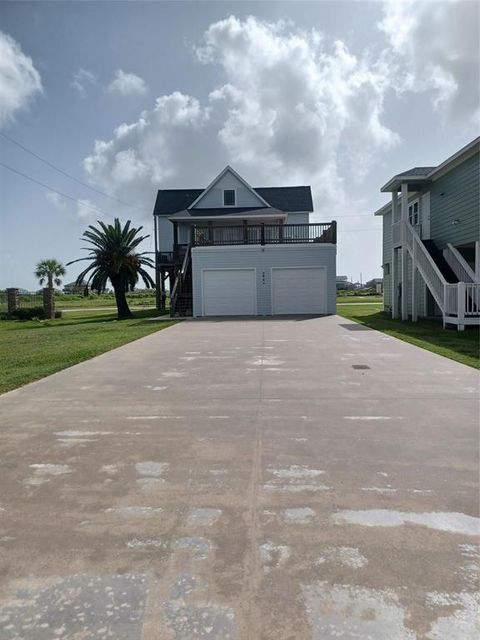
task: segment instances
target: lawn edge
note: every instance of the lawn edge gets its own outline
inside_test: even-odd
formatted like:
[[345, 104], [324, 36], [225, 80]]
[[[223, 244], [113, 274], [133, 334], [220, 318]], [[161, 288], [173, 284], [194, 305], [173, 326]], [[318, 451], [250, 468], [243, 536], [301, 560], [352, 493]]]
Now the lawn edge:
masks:
[[429, 347], [429, 345], [419, 344], [415, 343], [416, 338], [412, 336], [401, 337], [380, 329], [371, 327], [367, 323], [344, 316], [337, 313], [336, 315], [345, 320], [364, 326], [373, 331], [387, 335], [391, 338], [404, 342], [418, 348], [422, 349], [439, 356], [443, 357], [456, 363], [457, 364], [467, 367], [476, 371], [480, 370], [480, 362], [476, 365], [463, 362], [454, 357], [449, 356], [439, 352], [435, 349]]
[[[55, 371], [39, 378], [30, 381], [8, 390], [1, 392], [0, 390], [0, 400], [7, 395], [14, 393], [28, 386], [37, 384], [48, 378], [64, 372], [75, 367], [80, 366], [97, 358], [100, 358], [114, 351], [134, 342], [148, 338], [159, 332], [170, 328], [179, 323], [177, 319], [170, 319], [172, 320], [162, 322], [171, 322], [168, 326], [164, 326], [146, 335], [131, 339], [117, 346], [102, 352], [69, 365], [62, 367]], [[152, 320], [153, 323], [156, 320]]]

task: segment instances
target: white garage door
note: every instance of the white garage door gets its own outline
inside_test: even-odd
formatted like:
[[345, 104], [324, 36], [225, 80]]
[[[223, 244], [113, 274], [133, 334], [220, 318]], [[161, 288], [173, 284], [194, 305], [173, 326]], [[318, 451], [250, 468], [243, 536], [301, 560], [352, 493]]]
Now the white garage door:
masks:
[[301, 267], [297, 268], [272, 268], [272, 311], [273, 315], [286, 314], [319, 314], [326, 313], [326, 267]]
[[203, 314], [207, 316], [256, 315], [256, 276], [255, 269], [248, 269], [221, 269], [203, 270], [202, 274], [203, 302]]

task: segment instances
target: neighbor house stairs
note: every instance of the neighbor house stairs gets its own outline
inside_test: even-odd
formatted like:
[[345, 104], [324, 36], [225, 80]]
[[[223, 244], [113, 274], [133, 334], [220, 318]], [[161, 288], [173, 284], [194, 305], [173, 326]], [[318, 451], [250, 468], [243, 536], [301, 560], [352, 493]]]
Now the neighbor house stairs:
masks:
[[403, 242], [412, 259], [414, 273], [417, 269], [442, 313], [444, 326], [448, 324], [456, 325], [459, 330], [464, 329], [465, 325], [480, 325], [480, 281], [458, 251], [450, 244], [442, 253], [432, 240], [422, 240], [413, 226], [407, 220], [402, 222], [403, 227], [402, 232]]

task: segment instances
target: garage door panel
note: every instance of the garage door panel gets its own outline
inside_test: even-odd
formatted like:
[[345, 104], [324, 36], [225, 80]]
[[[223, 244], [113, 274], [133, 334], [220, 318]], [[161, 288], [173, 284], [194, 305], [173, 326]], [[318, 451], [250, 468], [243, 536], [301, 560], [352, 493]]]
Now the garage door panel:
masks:
[[276, 315], [289, 314], [317, 314], [326, 313], [326, 269], [322, 267], [306, 267], [292, 268], [272, 268], [272, 313]]
[[251, 269], [218, 269], [206, 270], [202, 271], [204, 315], [208, 316], [235, 315], [256, 315], [256, 274], [255, 269]]

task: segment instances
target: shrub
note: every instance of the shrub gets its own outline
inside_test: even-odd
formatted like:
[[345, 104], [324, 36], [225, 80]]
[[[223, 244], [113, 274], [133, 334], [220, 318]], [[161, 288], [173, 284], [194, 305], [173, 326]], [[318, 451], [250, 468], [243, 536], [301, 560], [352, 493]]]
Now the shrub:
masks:
[[[3, 318], [6, 319], [29, 320], [36, 319], [44, 319], [44, 311], [43, 307], [37, 306], [39, 307], [24, 308], [20, 308], [12, 313], [4, 314]], [[62, 312], [58, 310], [59, 311], [55, 311], [55, 318], [62, 318]]]

